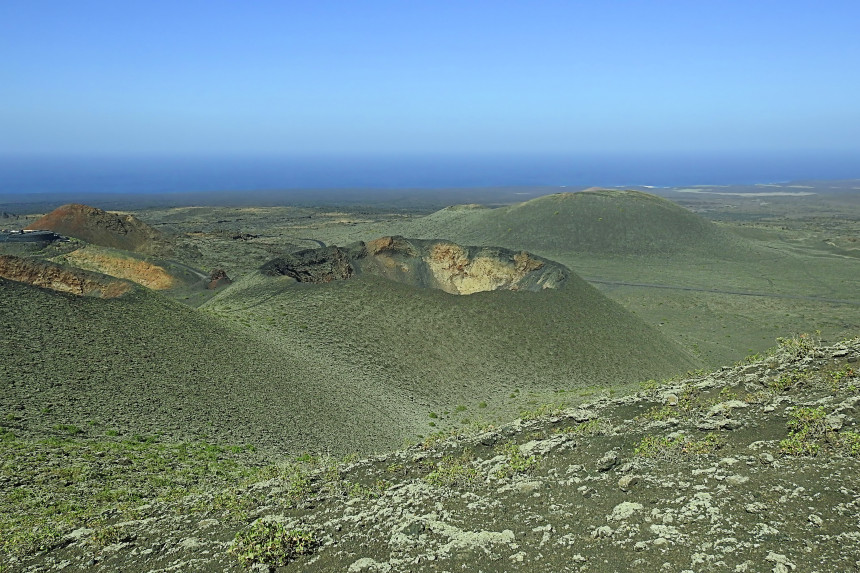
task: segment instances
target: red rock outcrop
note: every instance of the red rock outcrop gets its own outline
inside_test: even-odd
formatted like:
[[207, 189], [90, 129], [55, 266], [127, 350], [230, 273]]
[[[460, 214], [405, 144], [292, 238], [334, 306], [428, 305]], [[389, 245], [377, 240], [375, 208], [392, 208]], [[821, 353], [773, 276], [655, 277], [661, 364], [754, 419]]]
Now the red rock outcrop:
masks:
[[68, 204], [58, 208], [32, 223], [28, 228], [50, 230], [65, 236], [74, 237], [98, 245], [132, 251], [145, 252], [151, 251], [161, 238], [160, 232], [131, 215], [127, 215], [107, 212], [90, 206], [79, 204]]

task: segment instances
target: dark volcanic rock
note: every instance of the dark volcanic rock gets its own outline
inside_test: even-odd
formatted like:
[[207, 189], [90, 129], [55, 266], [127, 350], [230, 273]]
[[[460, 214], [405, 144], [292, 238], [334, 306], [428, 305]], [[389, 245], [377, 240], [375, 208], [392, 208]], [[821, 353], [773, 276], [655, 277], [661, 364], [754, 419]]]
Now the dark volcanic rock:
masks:
[[302, 250], [268, 262], [262, 267], [261, 271], [272, 276], [279, 275], [284, 275], [294, 278], [299, 282], [324, 283], [349, 278], [355, 274], [355, 270], [351, 263], [349, 251], [343, 248], [334, 246], [315, 249]]
[[221, 269], [213, 269], [210, 274], [210, 279], [207, 285], [207, 289], [213, 290], [219, 288], [219, 287], [228, 285], [232, 283], [232, 281], [228, 276], [225, 270]]

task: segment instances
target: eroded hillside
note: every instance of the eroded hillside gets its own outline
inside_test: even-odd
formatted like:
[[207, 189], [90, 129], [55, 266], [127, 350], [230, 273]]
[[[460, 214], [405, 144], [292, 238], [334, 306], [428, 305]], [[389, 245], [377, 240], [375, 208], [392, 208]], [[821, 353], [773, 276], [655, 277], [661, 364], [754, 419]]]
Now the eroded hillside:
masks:
[[73, 251], [61, 257], [64, 262], [81, 268], [92, 270], [119, 278], [128, 280], [154, 290], [166, 290], [174, 287], [178, 282], [164, 267], [150, 262], [88, 246]]
[[131, 283], [103, 275], [82, 270], [63, 266], [43, 260], [18, 257], [10, 255], [0, 255], [0, 278], [59, 292], [83, 296], [92, 296], [102, 298], [113, 298], [129, 292], [133, 287]]

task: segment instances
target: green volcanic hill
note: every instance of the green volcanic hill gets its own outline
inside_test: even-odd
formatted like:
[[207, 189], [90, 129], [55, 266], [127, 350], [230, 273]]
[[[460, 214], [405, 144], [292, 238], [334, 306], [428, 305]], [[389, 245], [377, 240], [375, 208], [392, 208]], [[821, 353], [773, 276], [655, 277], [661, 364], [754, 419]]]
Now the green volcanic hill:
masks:
[[[249, 276], [231, 286], [202, 307], [206, 310], [250, 324], [262, 325], [279, 345], [319, 351], [328, 363], [351, 369], [355, 376], [386, 379], [391, 388], [412, 397], [429, 410], [455, 410], [459, 405], [468, 407], [467, 419], [495, 412], [508, 415], [528, 406], [523, 396], [531, 391], [545, 396], [560, 391], [580, 391], [586, 388], [607, 388], [674, 373], [695, 366], [688, 354], [572, 273], [559, 288], [533, 292], [503, 290], [456, 296], [433, 288], [418, 288], [364, 272], [349, 279], [320, 284], [299, 283], [288, 277]], [[474, 410], [481, 403], [489, 407], [483, 412]], [[560, 401], [568, 396], [555, 395]]]
[[439, 290], [418, 288], [369, 274], [326, 284], [301, 284], [289, 278], [255, 275], [237, 282], [200, 309], [194, 310], [146, 289], [137, 289], [119, 298], [104, 300], [77, 297], [6, 280], [0, 281], [0, 362], [8, 389], [0, 400], [0, 410], [20, 409], [22, 421], [18, 430], [27, 434], [51, 433], [70, 426], [98, 436], [114, 429], [128, 435], [158, 435], [185, 440], [206, 437], [221, 443], [249, 443], [267, 452], [333, 451], [338, 452], [384, 450], [438, 429], [494, 419], [511, 419], [536, 400], [566, 402], [583, 392], [587, 395], [647, 379], [675, 375], [697, 365], [689, 355], [574, 275], [559, 288], [538, 292], [496, 291], [457, 296]]
[[418, 237], [442, 237], [471, 244], [488, 244], [524, 249], [542, 254], [563, 253], [583, 253], [605, 255], [674, 255], [693, 252], [732, 256], [743, 250], [742, 241], [709, 221], [668, 200], [638, 191], [595, 190], [575, 193], [563, 193], [539, 197], [519, 204], [493, 209], [472, 205], [450, 207], [404, 225], [396, 231]]

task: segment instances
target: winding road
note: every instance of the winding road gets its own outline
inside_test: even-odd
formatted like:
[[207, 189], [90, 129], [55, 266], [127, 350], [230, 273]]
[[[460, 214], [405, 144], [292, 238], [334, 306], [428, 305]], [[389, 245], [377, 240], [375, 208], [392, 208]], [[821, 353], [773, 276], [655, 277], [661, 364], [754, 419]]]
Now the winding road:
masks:
[[745, 296], [802, 300], [807, 301], [858, 306], [860, 306], [860, 301], [852, 300], [810, 296], [773, 293], [767, 293], [743, 291], [712, 289], [697, 287], [689, 287], [685, 286], [627, 282], [606, 280], [590, 277], [581, 277], [586, 281], [593, 284], [600, 284], [612, 286], [622, 286], [676, 290]]

